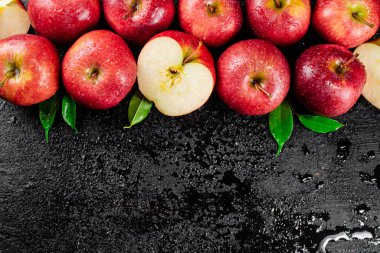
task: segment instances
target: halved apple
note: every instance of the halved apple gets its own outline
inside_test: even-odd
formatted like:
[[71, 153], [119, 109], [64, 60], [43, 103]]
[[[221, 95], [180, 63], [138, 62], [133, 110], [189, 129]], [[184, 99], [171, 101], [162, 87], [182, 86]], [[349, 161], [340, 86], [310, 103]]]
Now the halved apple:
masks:
[[0, 0], [0, 40], [17, 34], [24, 34], [28, 33], [30, 27], [30, 23], [29, 18], [27, 12], [24, 7], [20, 0]]
[[146, 98], [155, 103], [156, 108], [162, 113], [169, 116], [179, 116], [188, 114], [198, 109], [206, 103], [212, 93], [215, 83], [215, 75], [214, 62], [210, 53], [202, 43], [193, 36], [181, 32], [173, 31], [167, 31], [158, 35], [148, 42], [142, 50], [138, 59], [138, 72], [137, 76], [139, 88], [141, 92]]
[[367, 80], [362, 94], [367, 100], [370, 103], [377, 108], [380, 109], [380, 46], [376, 44], [377, 42], [372, 43], [365, 43], [356, 48], [355, 53], [359, 54], [358, 58], [365, 66], [367, 74]]

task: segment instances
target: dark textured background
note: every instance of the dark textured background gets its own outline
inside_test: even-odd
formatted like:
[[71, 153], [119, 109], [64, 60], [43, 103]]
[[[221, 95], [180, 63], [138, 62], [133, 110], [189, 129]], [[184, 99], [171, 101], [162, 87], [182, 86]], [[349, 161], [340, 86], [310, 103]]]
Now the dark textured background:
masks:
[[[331, 243], [328, 248], [331, 252], [380, 252], [380, 195], [380, 113], [363, 99], [346, 115], [337, 119], [348, 125], [334, 134], [319, 135], [302, 128], [296, 121], [294, 134], [279, 158], [275, 158], [276, 146], [269, 133], [266, 117], [247, 117], [238, 115], [230, 110], [214, 95], [205, 106], [193, 114], [179, 118], [167, 118], [154, 110], [144, 123], [129, 130], [122, 130], [127, 123], [127, 99], [114, 109], [99, 112], [78, 108], [79, 134], [74, 135], [59, 116], [52, 131], [49, 144], [44, 143], [43, 130], [39, 123], [37, 107], [22, 108], [0, 101], [0, 252], [253, 252], [314, 252], [324, 236], [343, 231], [369, 230], [376, 238], [371, 240]], [[318, 43], [318, 38], [311, 32], [304, 40], [292, 48], [284, 50], [291, 62], [306, 46]], [[244, 29], [239, 38], [249, 37]]]

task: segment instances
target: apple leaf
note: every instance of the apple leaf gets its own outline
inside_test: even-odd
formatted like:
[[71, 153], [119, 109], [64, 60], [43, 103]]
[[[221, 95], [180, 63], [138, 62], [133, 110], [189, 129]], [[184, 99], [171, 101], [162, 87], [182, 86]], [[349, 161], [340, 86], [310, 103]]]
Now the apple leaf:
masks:
[[76, 103], [70, 96], [66, 94], [63, 99], [62, 102], [62, 114], [64, 121], [76, 132], [74, 133], [78, 133], [78, 131], [76, 127], [76, 117], [77, 119], [76, 110]]
[[129, 126], [125, 126], [124, 128], [130, 128], [135, 125], [143, 121], [148, 115], [153, 105], [153, 103], [145, 98], [141, 93], [140, 91], [137, 91], [132, 98], [130, 102], [128, 112], [128, 116], [130, 124]]
[[269, 118], [269, 127], [272, 135], [278, 144], [278, 150], [276, 156], [279, 156], [285, 143], [288, 141], [292, 134], [293, 130], [293, 123], [294, 125], [292, 110], [290, 104], [285, 100], [280, 106], [270, 113]]
[[345, 125], [343, 125], [337, 121], [332, 119], [320, 116], [312, 115], [299, 115], [299, 119], [302, 124], [307, 128], [315, 132], [320, 133], [327, 133], [334, 132], [343, 127]]
[[46, 143], [48, 143], [49, 133], [50, 129], [52, 128], [56, 115], [56, 113], [59, 108], [60, 103], [59, 102], [59, 96], [56, 94], [51, 98], [39, 104], [39, 115], [40, 121], [44, 129], [45, 133], [45, 137]]

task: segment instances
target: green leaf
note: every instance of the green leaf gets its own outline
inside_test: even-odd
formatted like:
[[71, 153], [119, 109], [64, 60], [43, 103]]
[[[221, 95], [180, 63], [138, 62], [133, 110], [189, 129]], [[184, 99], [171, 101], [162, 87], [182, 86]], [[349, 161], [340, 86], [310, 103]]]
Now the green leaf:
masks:
[[285, 100], [280, 106], [270, 113], [269, 118], [269, 125], [271, 133], [274, 138], [278, 144], [278, 150], [276, 156], [278, 157], [281, 152], [284, 145], [289, 139], [291, 137], [293, 129], [293, 116], [291, 107], [289, 103]]
[[53, 125], [55, 119], [56, 113], [59, 108], [60, 103], [59, 102], [59, 98], [57, 94], [51, 98], [39, 104], [39, 115], [40, 121], [44, 129], [45, 133], [45, 137], [46, 143], [48, 143], [49, 133], [49, 132]]
[[76, 117], [77, 119], [76, 110], [76, 103], [70, 96], [66, 94], [63, 99], [62, 102], [62, 114], [64, 121], [76, 132], [74, 133], [78, 133], [78, 131], [76, 127]]
[[312, 115], [299, 115], [299, 119], [302, 124], [307, 128], [315, 132], [320, 133], [328, 133], [337, 131], [339, 129], [344, 126], [345, 125], [343, 125], [337, 121], [332, 119], [320, 116]]
[[153, 105], [153, 103], [145, 98], [141, 93], [140, 91], [137, 91], [132, 98], [129, 105], [128, 112], [128, 116], [130, 124], [130, 125], [123, 128], [130, 128], [135, 125], [143, 121], [148, 115]]

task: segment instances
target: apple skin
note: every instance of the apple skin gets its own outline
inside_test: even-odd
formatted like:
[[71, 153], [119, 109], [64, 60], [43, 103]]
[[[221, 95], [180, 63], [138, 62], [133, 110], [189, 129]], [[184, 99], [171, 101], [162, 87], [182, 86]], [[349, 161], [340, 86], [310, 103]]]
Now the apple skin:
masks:
[[[28, 106], [40, 103], [50, 98], [57, 92], [59, 85], [60, 61], [58, 53], [53, 44], [47, 39], [41, 36], [35, 35], [26, 34], [22, 35], [15, 35], [6, 39], [0, 40], [0, 80], [4, 80], [4, 84], [0, 90], [0, 97], [16, 105], [24, 106]], [[14, 76], [8, 79], [4, 79], [7, 73], [14, 74]]]
[[138, 60], [138, 72], [137, 76], [139, 89], [144, 96], [149, 100], [155, 103], [156, 108], [164, 115], [176, 117], [188, 114], [198, 109], [205, 104], [211, 95], [215, 85], [216, 77], [213, 57], [204, 44], [195, 37], [191, 35], [178, 31], [164, 31], [151, 39], [144, 47], [140, 53]]
[[366, 82], [366, 71], [364, 66], [357, 58], [345, 67], [345, 71], [339, 74], [336, 69], [340, 63], [346, 63], [350, 60], [354, 59], [354, 55], [349, 50], [342, 46], [334, 44], [322, 44], [310, 48], [303, 52], [296, 62], [295, 69], [295, 79], [293, 89], [296, 96], [301, 103], [310, 111], [318, 115], [329, 117], [335, 117], [344, 114], [352, 108], [359, 98]]
[[142, 47], [151, 37], [168, 28], [174, 19], [175, 13], [175, 7], [174, 0], [103, 0], [104, 17], [113, 30], [131, 44]]
[[[217, 66], [218, 78], [217, 91], [221, 99], [232, 109], [241, 114], [248, 115], [264, 115], [276, 109], [284, 100], [290, 88], [290, 68], [286, 59], [279, 49], [272, 44], [263, 40], [256, 39], [240, 41], [229, 47], [221, 56], [218, 61]], [[252, 84], [252, 80], [256, 80], [261, 83], [262, 88], [272, 96], [270, 96]]]
[[193, 35], [202, 41], [208, 46], [213, 47], [218, 47], [227, 43], [240, 31], [243, 24], [243, 15], [241, 6], [239, 0], [217, 0], [219, 1], [211, 0], [179, 0], [178, 9], [179, 23], [181, 28], [187, 33]]
[[[377, 31], [380, 25], [380, 5], [378, 0], [317, 0], [314, 9], [312, 20], [313, 27], [327, 42], [341, 45], [348, 48], [352, 48], [356, 47], [370, 39]], [[355, 6], [353, 5], [360, 6], [367, 10], [361, 10], [361, 14], [368, 23], [373, 24], [373, 28], [359, 21], [352, 16], [353, 8], [351, 11], [349, 6]]]
[[63, 59], [62, 68], [63, 82], [67, 92], [74, 100], [88, 108], [102, 110], [112, 108], [121, 102], [126, 96], [132, 88], [136, 78], [137, 69], [135, 60], [128, 46], [122, 38], [112, 32], [104, 30], [97, 30], [87, 33], [78, 39], [67, 52]]
[[99, 0], [48, 0], [50, 1], [42, 0], [30, 0], [28, 4], [28, 13], [32, 26], [36, 31], [39, 34], [46, 37], [59, 44], [70, 44], [83, 34], [92, 29], [98, 24], [101, 14], [101, 6]]
[[287, 46], [296, 43], [304, 37], [310, 24], [311, 12], [310, 0], [279, 0], [284, 7], [278, 8], [274, 0], [251, 0], [246, 2], [246, 8], [250, 29], [259, 38], [270, 42], [279, 46]]

